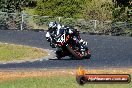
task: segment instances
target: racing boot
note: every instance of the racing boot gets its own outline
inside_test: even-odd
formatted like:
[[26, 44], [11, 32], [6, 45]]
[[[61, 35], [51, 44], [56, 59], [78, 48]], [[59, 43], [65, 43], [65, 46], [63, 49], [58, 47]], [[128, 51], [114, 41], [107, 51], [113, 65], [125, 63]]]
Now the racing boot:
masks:
[[87, 42], [81, 39], [79, 42], [80, 44], [80, 50], [84, 57], [85, 55], [86, 57], [86, 52], [85, 54], [86, 50]]
[[87, 45], [87, 42], [81, 39], [80, 38], [79, 43], [85, 46]]

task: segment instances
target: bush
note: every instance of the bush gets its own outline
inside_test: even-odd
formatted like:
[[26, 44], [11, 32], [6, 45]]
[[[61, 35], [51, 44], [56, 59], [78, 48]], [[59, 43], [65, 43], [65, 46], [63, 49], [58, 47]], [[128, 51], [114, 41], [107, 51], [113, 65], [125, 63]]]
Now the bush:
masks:
[[35, 11], [37, 15], [50, 16], [52, 16], [57, 17], [55, 16], [59, 17], [57, 16], [63, 17], [67, 17], [67, 18], [71, 17], [76, 18], [76, 17], [80, 17], [81, 13], [81, 11], [84, 0], [37, 0], [37, 5]]

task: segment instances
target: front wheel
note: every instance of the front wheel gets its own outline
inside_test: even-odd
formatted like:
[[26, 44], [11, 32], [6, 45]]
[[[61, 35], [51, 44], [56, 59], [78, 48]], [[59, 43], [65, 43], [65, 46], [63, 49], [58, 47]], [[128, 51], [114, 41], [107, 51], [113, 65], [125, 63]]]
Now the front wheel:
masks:
[[62, 50], [57, 50], [56, 52], [56, 56], [59, 60], [60, 59], [64, 56], [61, 55], [63, 55]]

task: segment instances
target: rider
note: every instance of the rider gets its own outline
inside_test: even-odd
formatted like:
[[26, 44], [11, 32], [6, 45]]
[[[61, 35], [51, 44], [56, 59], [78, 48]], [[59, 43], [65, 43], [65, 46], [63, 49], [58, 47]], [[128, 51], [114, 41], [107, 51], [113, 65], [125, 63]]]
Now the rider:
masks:
[[55, 44], [54, 44], [56, 36], [59, 35], [59, 32], [62, 26], [63, 25], [61, 25], [56, 22], [50, 22], [48, 25], [48, 30], [46, 34], [46, 38], [48, 42], [49, 40], [51, 47], [55, 48]]
[[87, 42], [86, 42], [79, 37], [79, 33], [76, 32], [79, 32], [75, 29], [71, 27], [62, 25], [56, 22], [50, 22], [48, 26], [48, 31], [46, 35], [46, 38], [48, 42], [49, 40], [51, 47], [55, 48], [56, 47], [55, 43], [56, 39], [59, 35], [61, 35], [64, 30], [68, 30], [66, 31], [70, 34], [74, 34], [76, 38], [77, 37], [79, 39], [79, 43], [82, 43], [83, 45], [87, 45]]

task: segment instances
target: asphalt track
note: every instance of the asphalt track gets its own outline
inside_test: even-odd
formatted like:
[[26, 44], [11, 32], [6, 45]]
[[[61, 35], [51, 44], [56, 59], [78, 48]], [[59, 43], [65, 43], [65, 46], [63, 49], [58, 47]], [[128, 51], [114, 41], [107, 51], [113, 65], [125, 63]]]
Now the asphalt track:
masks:
[[[95, 35], [81, 34], [82, 39], [83, 39], [88, 42], [88, 46], [91, 51], [92, 55], [91, 60], [70, 60], [69, 57], [67, 57], [62, 60], [46, 60], [30, 62], [14, 63], [0, 64], [0, 69], [27, 69], [25, 68], [32, 69], [43, 69], [62, 68], [77, 68], [78, 66], [82, 66], [86, 68], [131, 68], [132, 66], [132, 37], [111, 36], [99, 35]], [[41, 48], [48, 49], [52, 49], [47, 41], [46, 42], [45, 36], [45, 32], [41, 32], [25, 31], [4, 30], [3, 30], [0, 30], [0, 42], [12, 43], [17, 44], [27, 45]], [[53, 50], [55, 50], [54, 48]], [[48, 57], [47, 59], [49, 59]]]

